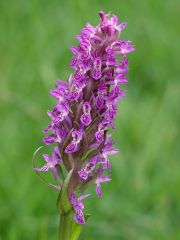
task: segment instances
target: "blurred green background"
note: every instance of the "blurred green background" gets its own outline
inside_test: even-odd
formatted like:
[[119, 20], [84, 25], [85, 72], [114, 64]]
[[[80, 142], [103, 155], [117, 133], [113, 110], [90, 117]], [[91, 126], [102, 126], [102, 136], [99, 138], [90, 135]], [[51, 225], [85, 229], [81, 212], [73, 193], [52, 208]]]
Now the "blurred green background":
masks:
[[127, 96], [120, 106], [120, 112], [116, 124], [114, 135], [117, 147], [121, 149], [121, 153], [112, 158], [112, 182], [103, 185], [103, 200], [98, 200], [93, 189], [93, 196], [85, 201], [86, 211], [93, 214], [83, 232], [80, 239], [85, 240], [99, 239], [108, 240], [180, 240], [180, 234], [180, 133], [179, 129], [180, 119], [180, 89], [179, 74], [180, 52], [178, 53], [180, 39], [179, 16], [180, 5], [179, 1], [157, 0], [136, 1], [132, 0], [76, 0], [43, 0], [18, 1], [0, 0], [0, 7], [0, 240], [50, 240], [57, 239], [58, 216], [56, 209], [57, 192], [50, 189], [41, 183], [32, 169], [31, 161], [33, 153], [37, 147], [41, 145], [42, 131], [49, 121], [46, 112], [55, 103], [49, 95], [49, 91], [57, 79], [65, 79], [71, 71], [69, 67], [71, 53], [69, 49], [72, 44], [78, 44], [74, 37], [86, 23], [98, 24], [98, 10], [110, 11], [119, 16], [120, 21], [128, 21], [128, 25], [121, 38], [133, 40], [137, 51], [129, 55], [130, 67], [128, 90]]

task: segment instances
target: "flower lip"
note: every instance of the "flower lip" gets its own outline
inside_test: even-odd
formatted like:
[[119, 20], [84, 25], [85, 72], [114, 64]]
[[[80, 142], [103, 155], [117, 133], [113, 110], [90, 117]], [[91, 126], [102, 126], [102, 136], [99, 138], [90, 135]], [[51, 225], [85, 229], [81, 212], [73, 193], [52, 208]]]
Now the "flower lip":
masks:
[[85, 220], [83, 211], [84, 207], [84, 205], [82, 201], [83, 200], [91, 195], [92, 194], [88, 194], [80, 196], [77, 199], [74, 193], [71, 193], [70, 196], [70, 201], [74, 209], [74, 217], [73, 217], [75, 221], [79, 224], [85, 224]]

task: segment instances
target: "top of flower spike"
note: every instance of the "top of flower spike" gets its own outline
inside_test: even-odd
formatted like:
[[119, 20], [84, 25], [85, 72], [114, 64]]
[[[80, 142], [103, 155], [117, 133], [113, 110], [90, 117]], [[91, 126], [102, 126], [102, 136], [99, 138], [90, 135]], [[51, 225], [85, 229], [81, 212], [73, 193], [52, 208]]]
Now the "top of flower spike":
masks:
[[[53, 161], [53, 167], [36, 168], [37, 171], [45, 171], [50, 170], [61, 178], [61, 174], [57, 171], [63, 164], [68, 173], [72, 168], [73, 170], [69, 185], [69, 194], [71, 202], [75, 212], [74, 219], [81, 224], [85, 224], [82, 205], [71, 200], [72, 195], [76, 199], [80, 199], [75, 190], [85, 189], [90, 182], [95, 183], [97, 195], [101, 198], [102, 194], [100, 183], [110, 181], [109, 176], [103, 173], [111, 170], [108, 156], [117, 152], [113, 147], [113, 143], [109, 134], [107, 134], [109, 128], [114, 128], [114, 122], [117, 112], [117, 105], [124, 96], [125, 90], [120, 87], [129, 81], [125, 74], [128, 72], [128, 60], [126, 54], [135, 50], [134, 49], [131, 41], [119, 39], [120, 33], [126, 26], [125, 22], [119, 24], [117, 16], [112, 16], [101, 11], [99, 14], [100, 18], [100, 24], [95, 27], [87, 23], [80, 33], [77, 37], [79, 44], [77, 47], [73, 46], [70, 48], [73, 54], [70, 65], [74, 72], [68, 79], [68, 81], [64, 82], [59, 80], [56, 84], [56, 88], [49, 93], [57, 100], [54, 109], [48, 112], [51, 122], [44, 131], [45, 133], [52, 132], [42, 140], [47, 144], [57, 144], [58, 154], [60, 161]], [[118, 55], [122, 57], [120, 61], [115, 57]]]

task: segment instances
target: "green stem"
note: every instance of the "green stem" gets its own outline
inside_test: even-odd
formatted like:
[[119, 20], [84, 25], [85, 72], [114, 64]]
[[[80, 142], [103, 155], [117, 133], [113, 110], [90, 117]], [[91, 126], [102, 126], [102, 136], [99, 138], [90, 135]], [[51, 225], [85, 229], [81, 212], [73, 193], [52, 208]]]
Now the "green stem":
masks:
[[61, 214], [60, 219], [59, 233], [59, 237], [58, 240], [71, 240], [72, 228], [72, 211], [69, 212], [69, 213], [65, 215], [63, 214]]

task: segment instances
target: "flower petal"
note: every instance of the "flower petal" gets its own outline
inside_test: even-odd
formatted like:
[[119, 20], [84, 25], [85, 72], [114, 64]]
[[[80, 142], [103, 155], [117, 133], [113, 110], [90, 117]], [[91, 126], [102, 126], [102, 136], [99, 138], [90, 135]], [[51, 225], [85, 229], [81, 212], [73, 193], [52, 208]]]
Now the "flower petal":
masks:
[[101, 198], [102, 198], [102, 192], [101, 185], [100, 184], [96, 184], [96, 192], [98, 197]]
[[35, 168], [33, 169], [39, 172], [45, 172], [49, 170], [49, 165], [47, 164], [46, 163], [43, 167], [39, 168]]

